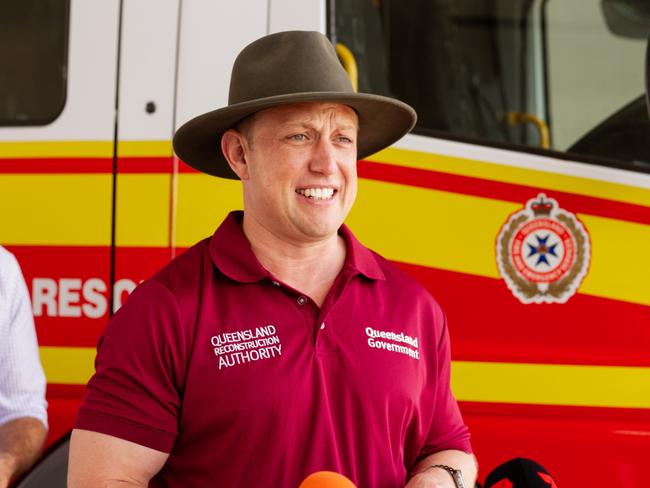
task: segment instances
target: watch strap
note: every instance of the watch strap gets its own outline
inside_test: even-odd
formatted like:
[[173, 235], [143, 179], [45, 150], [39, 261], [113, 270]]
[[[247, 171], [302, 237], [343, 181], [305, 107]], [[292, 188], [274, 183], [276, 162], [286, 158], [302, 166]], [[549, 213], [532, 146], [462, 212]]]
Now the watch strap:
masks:
[[452, 478], [454, 482], [456, 488], [465, 488], [465, 486], [461, 471], [453, 468], [447, 465], [440, 464], [436, 464], [428, 467], [427, 469], [438, 468], [442, 469], [448, 472]]

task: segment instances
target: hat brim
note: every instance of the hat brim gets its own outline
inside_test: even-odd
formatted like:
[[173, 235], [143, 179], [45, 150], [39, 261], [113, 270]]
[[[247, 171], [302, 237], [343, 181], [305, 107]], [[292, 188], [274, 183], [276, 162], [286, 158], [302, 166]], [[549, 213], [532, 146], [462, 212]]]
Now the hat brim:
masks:
[[238, 179], [237, 175], [232, 171], [221, 151], [221, 138], [224, 132], [246, 117], [264, 109], [292, 103], [320, 102], [338, 103], [349, 106], [357, 112], [359, 119], [359, 131], [357, 139], [357, 158], [362, 159], [396, 142], [413, 128], [417, 119], [415, 111], [408, 105], [395, 99], [378, 95], [357, 93], [310, 92], [274, 96], [231, 105], [198, 116], [188, 121], [179, 128], [173, 139], [173, 148], [180, 159], [201, 172], [220, 177], [232, 179]]

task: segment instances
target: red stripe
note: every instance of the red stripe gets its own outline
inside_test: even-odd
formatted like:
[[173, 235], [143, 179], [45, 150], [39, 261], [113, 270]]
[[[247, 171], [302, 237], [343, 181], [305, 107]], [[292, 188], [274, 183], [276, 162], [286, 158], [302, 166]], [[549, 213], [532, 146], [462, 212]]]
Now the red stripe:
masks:
[[86, 390], [86, 385], [76, 384], [60, 384], [48, 383], [47, 388], [47, 398], [54, 397], [59, 399], [68, 398], [73, 399], [77, 399], [81, 398], [84, 394]]
[[[453, 344], [454, 359], [461, 360], [540, 363], [650, 366], [650, 307], [621, 301], [576, 294], [565, 304], [524, 305], [515, 298], [501, 280], [401, 263], [399, 266], [422, 283], [442, 305], [448, 316]], [[58, 294], [62, 279], [80, 279], [82, 284], [93, 278], [109, 283], [110, 247], [69, 247], [9, 246], [20, 260], [29, 288], [34, 288], [34, 278], [53, 280]], [[60, 295], [53, 307], [39, 305], [36, 320], [41, 345], [60, 346], [95, 346], [107, 319], [107, 312], [100, 318], [60, 316]], [[117, 279], [137, 283], [151, 275], [171, 259], [171, 251], [167, 248], [121, 248], [117, 249]], [[83, 290], [69, 305], [75, 308], [97, 300], [96, 296], [84, 297]], [[56, 311], [56, 316], [48, 316], [49, 310]], [[108, 301], [108, 290], [101, 294]], [[184, 249], [177, 249], [177, 255]], [[126, 291], [120, 297], [126, 298]]]
[[181, 173], [199, 173], [201, 172], [197, 170], [192, 167], [188, 164], [179, 159], [178, 160], [179, 163], [178, 168], [178, 172]]
[[50, 445], [66, 434], [72, 429], [75, 417], [83, 396], [86, 389], [86, 385], [66, 385], [48, 384], [46, 398], [48, 402], [48, 420], [49, 426], [46, 447]]
[[539, 363], [645, 366], [650, 366], [650, 307], [616, 300], [576, 294], [566, 304], [523, 304], [514, 297], [502, 280], [402, 263], [398, 265], [425, 286], [440, 303], [447, 315], [452, 342], [452, 353], [455, 360]]
[[579, 195], [536, 187], [507, 183], [416, 168], [411, 168], [389, 164], [364, 161], [359, 161], [358, 170], [359, 176], [364, 178], [444, 191], [514, 202], [522, 205], [530, 199], [535, 197], [541, 192], [545, 192], [548, 197], [556, 198], [561, 207], [575, 213], [581, 213], [650, 225], [650, 207]]
[[[540, 405], [515, 405], [460, 402], [464, 419], [470, 429], [473, 448], [481, 467], [481, 478], [498, 465], [510, 459], [521, 457], [532, 459], [546, 468], [560, 487], [646, 486], [647, 482], [647, 455], [650, 450], [650, 410], [612, 409], [581, 407], [548, 407]], [[575, 469], [578, 465], [585, 469]]]
[[51, 174], [84, 173], [112, 173], [112, 158], [28, 158], [4, 159], [0, 159], [0, 174], [4, 173], [13, 174], [21, 173], [28, 174], [34, 173]]
[[[32, 298], [36, 315], [35, 320], [39, 343], [44, 346], [95, 347], [99, 337], [108, 320], [109, 301], [110, 247], [26, 246], [6, 246], [10, 251], [14, 253], [19, 261]], [[116, 251], [116, 279], [122, 290], [119, 298], [122, 303], [128, 295], [127, 286], [131, 287], [152, 275], [171, 259], [170, 248], [139, 248], [119, 247]], [[89, 317], [83, 307], [90, 307], [94, 309], [98, 306], [105, 310], [101, 317]], [[105, 289], [101, 291], [96, 288], [84, 291], [84, 286], [90, 280], [99, 280]], [[38, 299], [35, 288], [37, 283], [41, 290], [40, 295], [53, 294], [49, 299]], [[61, 291], [65, 284], [69, 288], [66, 300]], [[69, 311], [66, 316], [62, 316], [62, 304]], [[69, 316], [76, 313], [79, 317]], [[61, 280], [78, 280], [73, 282]]]
[[619, 422], [624, 421], [631, 424], [650, 422], [650, 409], [576, 406], [525, 404], [495, 403], [459, 401], [461, 408], [464, 415], [484, 415], [510, 417], [522, 417], [561, 418], [569, 420], [583, 420], [587, 421], [597, 419], [610, 422]]
[[173, 173], [173, 159], [170, 155], [169, 157], [121, 157], [118, 161], [118, 173], [154, 173], [158, 174], [163, 173]]

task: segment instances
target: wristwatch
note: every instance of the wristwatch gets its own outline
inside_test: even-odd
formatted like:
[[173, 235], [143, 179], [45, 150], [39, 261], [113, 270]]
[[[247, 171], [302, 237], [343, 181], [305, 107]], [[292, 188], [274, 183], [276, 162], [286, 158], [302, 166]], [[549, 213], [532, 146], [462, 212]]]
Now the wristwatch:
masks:
[[448, 472], [451, 476], [455, 484], [455, 488], [466, 488], [463, 477], [461, 471], [453, 468], [449, 466], [440, 464], [436, 464], [428, 467], [427, 469], [435, 468], [439, 468], [444, 470]]

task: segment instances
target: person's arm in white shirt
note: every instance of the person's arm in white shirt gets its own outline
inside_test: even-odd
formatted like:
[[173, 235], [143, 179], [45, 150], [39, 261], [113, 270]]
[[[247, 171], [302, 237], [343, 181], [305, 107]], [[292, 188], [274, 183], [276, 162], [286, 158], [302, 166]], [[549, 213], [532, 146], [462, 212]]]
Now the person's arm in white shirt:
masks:
[[38, 458], [44, 443], [47, 431], [47, 418], [45, 396], [46, 380], [40, 363], [38, 347], [28, 290], [17, 262], [12, 254], [0, 246], [0, 444], [0, 488], [4, 488], [13, 479], [28, 468]]

